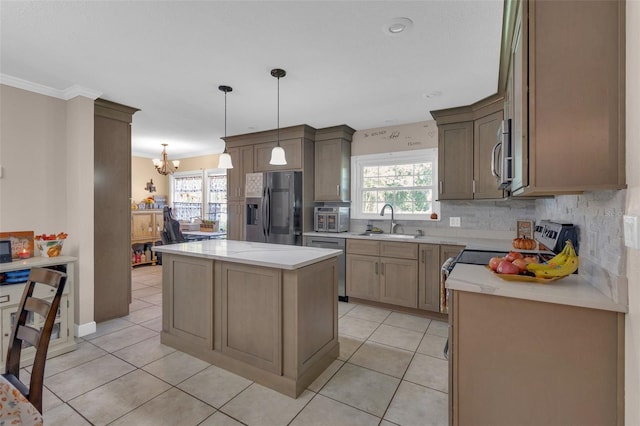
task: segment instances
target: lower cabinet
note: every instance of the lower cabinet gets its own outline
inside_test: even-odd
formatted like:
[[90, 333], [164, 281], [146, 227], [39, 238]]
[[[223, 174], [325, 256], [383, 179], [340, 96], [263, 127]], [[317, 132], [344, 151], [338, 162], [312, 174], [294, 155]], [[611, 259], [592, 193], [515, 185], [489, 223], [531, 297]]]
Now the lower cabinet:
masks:
[[163, 265], [163, 329], [178, 337], [191, 346], [209, 349], [213, 347], [213, 295], [214, 279], [212, 266], [213, 262], [209, 259], [181, 256], [164, 256]]
[[450, 425], [620, 425], [624, 424], [624, 313], [461, 291], [452, 291], [449, 319], [449, 371]]
[[282, 309], [281, 304], [282, 296], [281, 273], [279, 269], [223, 262], [221, 266], [221, 351], [236, 359], [278, 375], [282, 374]]
[[417, 261], [418, 245], [413, 243], [403, 243], [350, 239], [347, 243], [347, 294], [352, 297], [415, 308], [417, 307], [418, 287], [418, 268]]
[[436, 244], [419, 244], [419, 259], [418, 308], [436, 312], [440, 312], [440, 268], [441, 264], [440, 253], [440, 245]]
[[347, 239], [347, 265], [346, 269], [347, 295], [355, 298], [443, 313], [447, 312], [443, 289], [441, 285], [441, 264], [450, 257], [454, 257], [465, 247], [455, 245], [423, 244], [356, 239]]

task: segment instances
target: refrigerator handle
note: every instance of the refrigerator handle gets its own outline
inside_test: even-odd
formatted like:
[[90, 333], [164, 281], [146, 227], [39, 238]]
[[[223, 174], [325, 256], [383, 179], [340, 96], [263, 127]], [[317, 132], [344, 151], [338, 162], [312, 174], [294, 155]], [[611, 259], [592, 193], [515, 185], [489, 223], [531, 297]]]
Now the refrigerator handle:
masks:
[[267, 188], [266, 191], [266, 218], [265, 216], [266, 222], [265, 221], [266, 227], [266, 235], [270, 237], [271, 229], [270, 207], [270, 201], [271, 193], [270, 188]]
[[262, 200], [261, 207], [262, 211], [261, 220], [262, 231], [266, 242], [267, 231], [266, 227], [267, 221], [266, 222], [267, 208], [267, 188], [265, 187], [262, 192]]

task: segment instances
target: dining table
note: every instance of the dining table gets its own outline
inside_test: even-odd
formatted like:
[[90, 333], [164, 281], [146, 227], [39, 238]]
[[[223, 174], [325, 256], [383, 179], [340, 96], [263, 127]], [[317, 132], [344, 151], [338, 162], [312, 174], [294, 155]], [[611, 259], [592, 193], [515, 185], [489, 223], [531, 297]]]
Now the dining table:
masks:
[[38, 426], [43, 425], [43, 418], [41, 414], [29, 401], [25, 396], [21, 393], [8, 381], [4, 377], [0, 376], [0, 426], [13, 425], [17, 425]]

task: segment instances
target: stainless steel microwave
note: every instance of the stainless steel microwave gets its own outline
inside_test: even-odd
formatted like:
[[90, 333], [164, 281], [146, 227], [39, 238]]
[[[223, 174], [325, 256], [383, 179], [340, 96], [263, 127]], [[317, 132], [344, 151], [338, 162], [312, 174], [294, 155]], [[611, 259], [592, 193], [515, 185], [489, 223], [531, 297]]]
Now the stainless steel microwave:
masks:
[[349, 229], [349, 207], [314, 207], [314, 230], [317, 232], [347, 232]]
[[491, 163], [491, 169], [492, 175], [496, 177], [497, 181], [497, 188], [502, 189], [509, 190], [513, 179], [514, 171], [513, 150], [511, 136], [511, 119], [503, 120], [497, 132], [497, 141], [493, 148]]

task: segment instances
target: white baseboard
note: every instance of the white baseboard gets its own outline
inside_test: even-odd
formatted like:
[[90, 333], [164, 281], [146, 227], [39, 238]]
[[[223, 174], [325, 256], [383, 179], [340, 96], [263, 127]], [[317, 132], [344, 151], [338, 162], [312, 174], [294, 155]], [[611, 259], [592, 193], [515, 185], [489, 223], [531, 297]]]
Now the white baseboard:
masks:
[[92, 334], [96, 332], [96, 323], [95, 321], [91, 321], [91, 322], [79, 325], [77, 324], [74, 325], [75, 329], [75, 333], [76, 337], [83, 337]]

